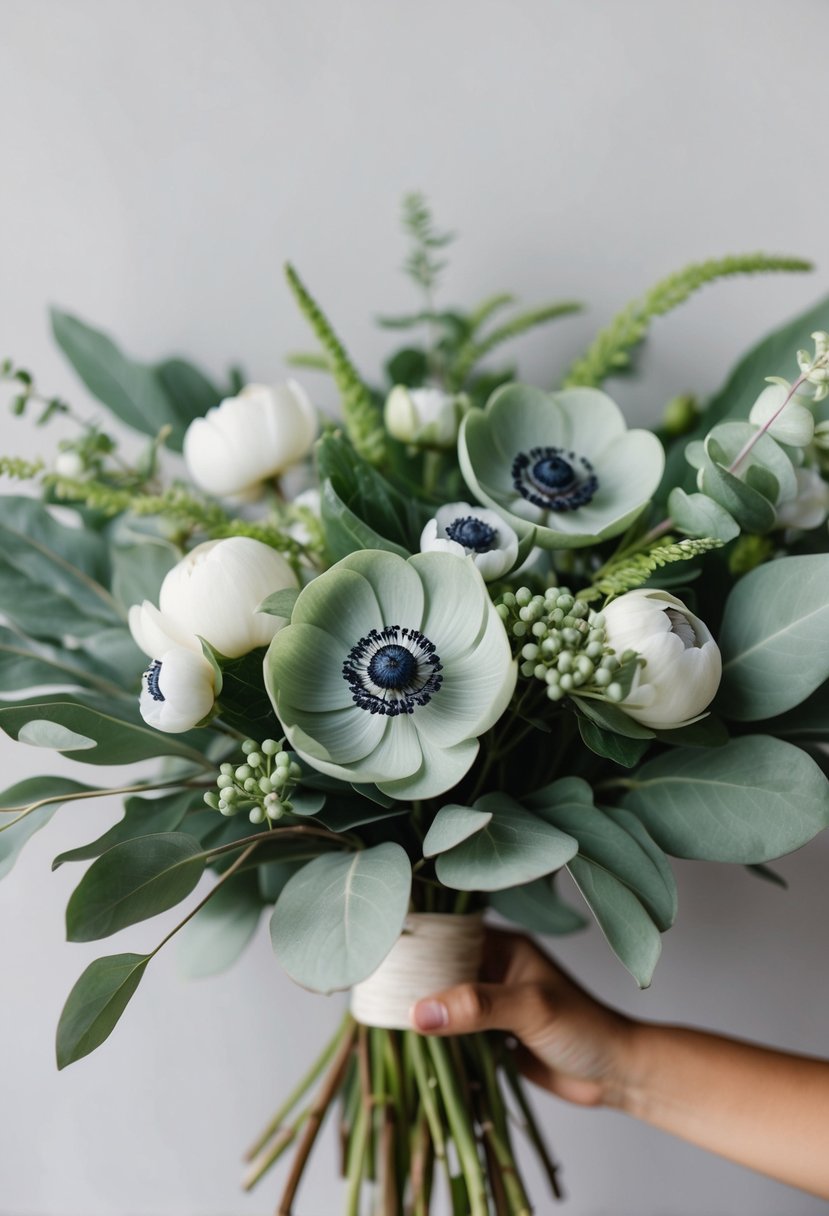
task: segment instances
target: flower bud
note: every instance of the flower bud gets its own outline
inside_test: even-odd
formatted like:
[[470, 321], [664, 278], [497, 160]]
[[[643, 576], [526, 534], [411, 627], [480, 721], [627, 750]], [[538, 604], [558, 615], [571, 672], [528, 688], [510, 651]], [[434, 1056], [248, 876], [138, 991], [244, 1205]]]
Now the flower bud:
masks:
[[77, 479], [83, 477], [86, 472], [86, 464], [78, 451], [71, 449], [60, 451], [56, 457], [54, 467], [57, 475], [68, 479]]
[[160, 659], [154, 659], [143, 677], [139, 705], [141, 715], [148, 725], [166, 733], [179, 733], [192, 729], [209, 715], [214, 705], [215, 688], [213, 667], [203, 656], [183, 647], [174, 647], [165, 651]]
[[184, 438], [183, 454], [189, 475], [200, 489], [217, 497], [248, 494], [266, 479], [276, 476], [302, 459], [309, 451], [316, 433], [317, 421], [315, 410], [303, 388], [295, 380], [273, 386], [248, 385], [235, 398], [228, 398], [189, 425]]
[[225, 657], [238, 657], [258, 647], [267, 646], [285, 622], [284, 618], [257, 612], [258, 607], [267, 596], [276, 591], [297, 585], [297, 579], [285, 559], [264, 543], [248, 537], [234, 537], [224, 540], [207, 542], [195, 548], [164, 577], [157, 609], [149, 600], [129, 608], [129, 627], [138, 646], [151, 657], [163, 652], [174, 645], [186, 647], [201, 654], [200, 636]]
[[461, 419], [468, 408], [468, 399], [462, 394], [453, 395], [436, 388], [418, 388], [412, 389], [399, 385], [393, 388], [386, 401], [384, 415], [386, 428], [392, 436], [402, 442], [428, 448], [447, 449], [453, 448], [456, 442]]
[[439, 508], [435, 516], [427, 522], [421, 534], [420, 543], [421, 552], [436, 551], [449, 552], [461, 557], [470, 557], [486, 582], [501, 578], [515, 565], [519, 544], [516, 533], [505, 520], [494, 511], [462, 502], [446, 504]]
[[[722, 667], [720, 652], [707, 627], [677, 598], [662, 590], [641, 588], [621, 595], [603, 610], [608, 645], [620, 655], [631, 649], [645, 659], [645, 667], [638, 667], [630, 690], [620, 706], [630, 717], [648, 727], [661, 730], [675, 729], [701, 717], [715, 695], [720, 682]], [[615, 691], [612, 683], [606, 692]]]

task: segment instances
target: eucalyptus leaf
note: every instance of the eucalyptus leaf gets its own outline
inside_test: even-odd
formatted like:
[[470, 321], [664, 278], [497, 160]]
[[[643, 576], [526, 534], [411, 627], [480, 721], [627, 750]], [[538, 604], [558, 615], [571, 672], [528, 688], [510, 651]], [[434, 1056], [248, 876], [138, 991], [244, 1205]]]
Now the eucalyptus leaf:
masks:
[[195, 888], [204, 869], [205, 859], [199, 843], [191, 836], [183, 833], [160, 833], [128, 840], [117, 845], [94, 861], [69, 899], [66, 912], [67, 940], [72, 941], [92, 941], [108, 936], [126, 927], [154, 916], [176, 905]]
[[773, 717], [797, 706], [829, 678], [829, 646], [825, 643], [829, 632], [829, 554], [785, 557], [756, 568], [736, 583], [727, 600], [719, 640], [723, 661], [723, 678], [716, 704], [722, 713], [739, 721], [754, 721]]
[[[198, 417], [203, 416], [212, 408], [217, 407], [226, 394], [220, 389], [196, 366], [181, 358], [170, 358], [155, 365], [154, 370], [167, 396], [173, 404], [177, 417], [187, 423]], [[229, 389], [227, 395], [234, 395]]]
[[67, 313], [54, 308], [51, 312], [53, 333], [58, 344], [89, 391], [126, 425], [144, 434], [155, 435], [165, 426], [170, 426], [169, 447], [181, 451], [185, 428], [199, 410], [192, 411], [179, 396], [170, 395], [162, 371], [127, 357], [107, 335]]
[[271, 937], [275, 953], [289, 975], [302, 986], [323, 993], [350, 987], [368, 977], [379, 965], [401, 933], [408, 907], [411, 884], [411, 865], [403, 847], [389, 841], [351, 854], [329, 853], [313, 859], [288, 881], [278, 900], [271, 921]]
[[59, 854], [52, 863], [53, 871], [65, 863], [89, 860], [100, 856], [116, 845], [141, 836], [172, 832], [180, 827], [189, 811], [195, 806], [203, 805], [201, 792], [187, 789], [155, 797], [132, 796], [125, 799], [123, 817], [109, 829], [91, 842]]
[[525, 804], [537, 814], [578, 841], [578, 856], [600, 865], [622, 882], [635, 894], [659, 929], [663, 931], [670, 927], [676, 914], [677, 900], [675, 884], [672, 877], [667, 881], [665, 867], [657, 867], [651, 856], [651, 850], [644, 849], [633, 835], [602, 810], [584, 802], [580, 794], [574, 797], [570, 794], [574, 779], [565, 778], [555, 782], [525, 799]]
[[636, 765], [650, 745], [650, 741], [646, 739], [631, 739], [603, 728], [586, 717], [578, 715], [578, 724], [581, 737], [586, 746], [597, 755], [604, 757], [623, 767], [630, 768]]
[[103, 628], [124, 625], [124, 614], [106, 587], [109, 579], [108, 550], [103, 538], [92, 531], [59, 523], [37, 499], [5, 494], [0, 501], [0, 609], [6, 618], [22, 632], [32, 637], [55, 641], [69, 634], [81, 639]]
[[[0, 815], [0, 879], [11, 871], [23, 846], [36, 831], [46, 825], [61, 805], [60, 795], [70, 796], [85, 792], [94, 792], [96, 787], [87, 786], [67, 778], [52, 776], [29, 777], [9, 787], [0, 794], [0, 806], [6, 809]], [[30, 812], [22, 818], [18, 818], [28, 807], [47, 798], [57, 800]]]
[[165, 576], [178, 562], [180, 555], [174, 546], [162, 539], [145, 536], [138, 543], [114, 545], [111, 551], [112, 559], [112, 594], [126, 609], [147, 599], [157, 604], [161, 585]]
[[829, 330], [829, 297], [825, 297], [811, 308], [781, 325], [747, 352], [730, 374], [726, 382], [701, 415], [699, 424], [688, 438], [684, 437], [669, 449], [659, 495], [663, 499], [675, 485], [683, 485], [687, 490], [693, 482], [693, 473], [685, 464], [685, 450], [688, 440], [701, 441], [713, 426], [727, 418], [746, 419], [769, 375], [791, 376], [796, 364], [796, 353], [804, 344], [804, 336], [818, 330]]
[[423, 841], [423, 856], [429, 858], [452, 849], [489, 825], [493, 817], [493, 811], [484, 811], [456, 804], [447, 804], [439, 809]]
[[475, 805], [477, 810], [491, 813], [491, 821], [469, 838], [440, 855], [436, 863], [437, 878], [443, 885], [458, 890], [495, 891], [527, 883], [557, 870], [574, 856], [578, 848], [577, 841], [521, 806], [514, 799], [499, 793], [492, 793], [479, 798]]
[[176, 946], [179, 969], [186, 978], [193, 979], [216, 975], [226, 970], [235, 962], [252, 939], [259, 922], [263, 904], [255, 870], [234, 874], [214, 892], [204, 905], [178, 934]]
[[489, 904], [496, 912], [533, 933], [553, 935], [564, 935], [584, 928], [588, 922], [580, 913], [559, 898], [551, 878], [545, 877], [533, 882], [491, 893], [489, 897]]
[[83, 754], [82, 758], [85, 763], [112, 765], [127, 764], [164, 755], [184, 757], [203, 767], [204, 763], [201, 752], [188, 745], [188, 740], [195, 742], [199, 738], [195, 732], [179, 736], [156, 731], [145, 725], [135, 707], [117, 705], [118, 713], [108, 712], [87, 699], [82, 701], [67, 694], [44, 695], [13, 703], [0, 703], [0, 728], [14, 740], [26, 741], [26, 727], [31, 723], [49, 722], [70, 732], [65, 745], [57, 738], [51, 743], [42, 743], [72, 757], [75, 749], [71, 744], [71, 734], [93, 742], [94, 747], [82, 742]]
[[410, 555], [408, 551], [375, 531], [367, 524], [339, 498], [330, 481], [326, 481], [322, 486], [321, 503], [321, 517], [326, 546], [332, 560], [337, 561], [351, 553], [365, 549], [382, 549], [406, 558]]
[[731, 514], [743, 530], [750, 533], [763, 533], [772, 529], [776, 520], [776, 513], [773, 505], [768, 499], [718, 463], [708, 460], [702, 468], [700, 489]]
[[653, 731], [639, 723], [628, 715], [618, 706], [608, 701], [603, 701], [578, 695], [578, 691], [574, 690], [572, 697], [580, 712], [605, 731], [617, 734], [627, 739], [638, 740], [651, 740], [655, 737]]
[[255, 611], [290, 620], [294, 605], [299, 595], [299, 589], [288, 587], [270, 594], [258, 607]]
[[711, 751], [678, 748], [649, 761], [631, 777], [632, 787], [623, 800], [623, 806], [638, 816], [656, 842], [667, 852], [681, 857], [748, 864], [763, 863], [799, 848], [829, 824], [829, 783], [815, 762], [798, 747], [770, 736], [743, 736]]
[[706, 494], [700, 493], [687, 493], [680, 487], [674, 487], [668, 498], [667, 508], [676, 528], [681, 532], [692, 537], [711, 537], [728, 543], [740, 534], [740, 526], [729, 512], [718, 502]]
[[87, 967], [72, 989], [62, 1011], [58, 1025], [56, 1044], [57, 1065], [60, 1070], [90, 1053], [108, 1038], [137, 988], [151, 956], [134, 954], [120, 954], [97, 959]]
[[638, 899], [627, 886], [600, 865], [580, 856], [569, 862], [568, 869], [580, 892], [593, 913], [601, 930], [612, 950], [642, 988], [649, 987], [661, 950], [661, 939], [659, 931]]

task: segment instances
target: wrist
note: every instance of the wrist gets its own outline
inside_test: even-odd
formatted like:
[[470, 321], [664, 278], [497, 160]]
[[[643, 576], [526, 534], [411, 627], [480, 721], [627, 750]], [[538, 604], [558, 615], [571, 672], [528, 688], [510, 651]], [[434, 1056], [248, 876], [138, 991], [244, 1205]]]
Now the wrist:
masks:
[[625, 1018], [616, 1037], [613, 1065], [606, 1079], [602, 1103], [608, 1107], [640, 1118], [645, 1104], [650, 1057], [652, 1053], [651, 1028], [649, 1024]]

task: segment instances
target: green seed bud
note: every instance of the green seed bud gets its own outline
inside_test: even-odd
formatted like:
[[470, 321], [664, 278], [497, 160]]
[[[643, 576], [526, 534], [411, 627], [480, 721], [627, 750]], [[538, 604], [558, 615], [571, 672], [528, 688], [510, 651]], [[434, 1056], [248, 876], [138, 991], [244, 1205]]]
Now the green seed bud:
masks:
[[529, 604], [532, 598], [532, 593], [528, 587], [520, 587], [515, 594], [515, 601], [519, 606], [523, 607]]
[[572, 669], [573, 661], [573, 655], [568, 651], [563, 651], [558, 657], [557, 663], [558, 671], [562, 673], [567, 673]]
[[521, 674], [525, 677], [531, 677], [534, 673], [534, 665], [531, 661], [526, 661], [521, 664], [519, 669]]
[[544, 664], [539, 663], [534, 667], [533, 674], [535, 678], [542, 681], [546, 680], [548, 670]]
[[549, 699], [555, 702], [560, 701], [565, 695], [564, 691], [557, 685], [548, 685], [546, 694]]
[[288, 768], [291, 763], [291, 759], [289, 754], [285, 752], [280, 752], [275, 759], [275, 763], [278, 768]]
[[528, 660], [534, 660], [538, 657], [539, 651], [538, 645], [533, 643], [526, 643], [521, 650], [522, 657]]
[[212, 809], [218, 810], [219, 806], [219, 796], [213, 791], [206, 791], [203, 796], [203, 800], [206, 805]]
[[257, 789], [257, 781], [253, 776], [246, 778], [243, 784], [244, 791], [251, 793]]
[[258, 752], [253, 752], [248, 755], [248, 764], [254, 768], [258, 768], [262, 766], [263, 762], [263, 756]]
[[252, 824], [261, 824], [265, 818], [265, 813], [262, 807], [257, 805], [252, 808], [249, 813], [249, 819]]
[[241, 744], [241, 749], [244, 754], [247, 755], [257, 750], [258, 745], [253, 739], [247, 739]]
[[234, 786], [234, 781], [233, 777], [223, 773], [221, 773], [217, 778], [216, 784], [218, 788], [223, 790]]
[[240, 765], [242, 766], [237, 767], [234, 774], [237, 781], [243, 782], [252, 776], [252, 769], [246, 764]]
[[220, 773], [223, 775], [232, 776], [234, 771], [234, 766], [227, 762], [221, 764], [220, 769]]
[[559, 688], [566, 692], [571, 691], [575, 684], [574, 677], [570, 674], [566, 673], [560, 676]]
[[595, 673], [593, 679], [594, 684], [601, 688], [606, 687], [612, 682], [612, 675], [606, 668], [599, 668]]
[[258, 787], [263, 793], [268, 794], [273, 791], [273, 779], [263, 775], [258, 782]]
[[294, 780], [299, 780], [302, 775], [302, 771], [301, 766], [297, 763], [292, 761], [288, 770], [290, 777]]
[[519, 638], [524, 637], [527, 632], [527, 625], [522, 621], [517, 621], [512, 627], [512, 633], [514, 637]]
[[606, 697], [613, 702], [618, 702], [622, 701], [624, 695], [621, 686], [617, 683], [611, 683], [606, 690]]
[[280, 746], [278, 742], [269, 738], [263, 741], [261, 745], [261, 751], [267, 756], [273, 756], [280, 750]]

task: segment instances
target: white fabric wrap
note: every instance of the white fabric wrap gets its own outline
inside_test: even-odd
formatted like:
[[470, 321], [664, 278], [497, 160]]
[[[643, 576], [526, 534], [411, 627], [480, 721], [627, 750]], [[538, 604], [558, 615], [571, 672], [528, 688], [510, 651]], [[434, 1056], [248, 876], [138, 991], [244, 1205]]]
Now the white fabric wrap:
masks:
[[417, 1000], [457, 984], [476, 980], [481, 966], [484, 936], [482, 914], [461, 915], [429, 913], [411, 913], [406, 919], [403, 932], [384, 960], [372, 975], [352, 988], [350, 1005], [353, 1016], [361, 1024], [391, 1029], [412, 1029], [408, 1011]]

